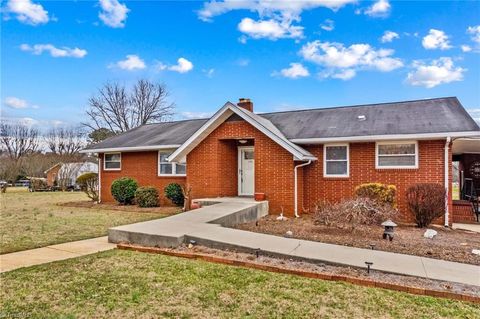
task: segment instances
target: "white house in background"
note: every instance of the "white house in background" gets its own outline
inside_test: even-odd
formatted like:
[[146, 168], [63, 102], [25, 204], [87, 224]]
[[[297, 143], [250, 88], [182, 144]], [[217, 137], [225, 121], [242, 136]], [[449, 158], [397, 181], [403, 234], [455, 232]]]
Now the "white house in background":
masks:
[[55, 174], [51, 174], [51, 178], [55, 181], [58, 186], [69, 187], [76, 186], [76, 179], [82, 174], [91, 172], [98, 173], [98, 164], [86, 161], [88, 162], [61, 163], [57, 164], [45, 172], [47, 175], [47, 179], [49, 179], [50, 172], [55, 172]]

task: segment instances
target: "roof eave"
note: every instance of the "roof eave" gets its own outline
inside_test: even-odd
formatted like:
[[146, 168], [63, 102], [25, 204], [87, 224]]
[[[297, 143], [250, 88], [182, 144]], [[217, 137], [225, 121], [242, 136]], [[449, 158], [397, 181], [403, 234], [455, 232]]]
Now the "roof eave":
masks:
[[80, 151], [80, 153], [98, 153], [119, 152], [126, 152], [145, 151], [149, 151], [167, 149], [174, 149], [178, 148], [181, 144], [173, 144], [169, 145], [160, 145], [146, 146], [124, 147], [109, 148], [89, 149], [87, 148]]

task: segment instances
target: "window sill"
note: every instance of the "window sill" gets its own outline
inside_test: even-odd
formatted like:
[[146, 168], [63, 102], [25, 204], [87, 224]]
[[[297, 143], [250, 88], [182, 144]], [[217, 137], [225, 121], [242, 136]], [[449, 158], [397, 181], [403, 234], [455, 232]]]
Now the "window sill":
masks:
[[157, 175], [157, 177], [167, 178], [170, 177], [186, 177], [186, 174], [159, 174], [161, 175]]
[[326, 179], [348, 179], [351, 177], [348, 175], [331, 175], [325, 176], [324, 174], [323, 178]]
[[417, 170], [420, 168], [418, 167], [414, 167], [396, 166], [389, 166], [387, 167], [377, 167], [374, 169], [379, 170]]
[[111, 169], [104, 168], [103, 171], [121, 171], [121, 168], [115, 169], [113, 169], [109, 168]]

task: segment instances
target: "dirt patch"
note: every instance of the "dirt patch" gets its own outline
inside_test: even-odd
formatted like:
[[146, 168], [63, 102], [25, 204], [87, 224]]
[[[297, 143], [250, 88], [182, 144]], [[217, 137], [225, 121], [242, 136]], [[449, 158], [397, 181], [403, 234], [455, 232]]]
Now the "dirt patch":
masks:
[[180, 212], [182, 208], [176, 207], [172, 207], [164, 206], [160, 207], [142, 208], [135, 205], [123, 205], [115, 204], [97, 203], [90, 201], [73, 201], [71, 202], [59, 203], [56, 205], [65, 207], [88, 208], [106, 210], [115, 210], [128, 212], [149, 213], [161, 213], [167, 215], [173, 215]]
[[291, 231], [294, 238], [369, 249], [374, 245], [374, 249], [379, 250], [433, 258], [476, 265], [480, 265], [480, 256], [473, 254], [471, 249], [480, 249], [480, 234], [474, 232], [459, 230], [454, 230], [436, 226], [429, 227], [439, 232], [432, 240], [423, 237], [425, 230], [410, 226], [400, 226], [396, 228], [394, 240], [390, 241], [382, 239], [383, 227], [379, 226], [365, 226], [353, 231], [315, 224], [312, 215], [304, 215], [300, 218], [291, 218], [285, 221], [276, 220], [277, 216], [269, 215], [256, 222], [241, 224], [234, 227], [239, 229], [262, 233], [284, 236], [287, 231]]
[[194, 246], [190, 248], [184, 245], [171, 249], [164, 249], [168, 251], [196, 253], [204, 255], [220, 257], [231, 260], [235, 260], [247, 262], [253, 262], [257, 264], [271, 266], [285, 269], [305, 271], [310, 272], [331, 275], [342, 275], [384, 283], [394, 284], [422, 289], [426, 289], [464, 294], [473, 296], [480, 297], [480, 291], [477, 286], [445, 281], [441, 281], [410, 276], [385, 273], [377, 270], [373, 270], [368, 274], [366, 269], [362, 269], [354, 267], [332, 265], [319, 262], [315, 263], [306, 262], [289, 259], [274, 258], [267, 255], [260, 255], [258, 258], [254, 255], [246, 253], [237, 252], [233, 250], [222, 250], [210, 248], [203, 246]]

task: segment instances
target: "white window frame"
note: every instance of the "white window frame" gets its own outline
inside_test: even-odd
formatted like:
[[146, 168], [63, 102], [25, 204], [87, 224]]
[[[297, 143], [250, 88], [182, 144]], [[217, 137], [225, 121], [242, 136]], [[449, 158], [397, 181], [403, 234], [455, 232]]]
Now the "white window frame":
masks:
[[[167, 154], [171, 155], [176, 150], [168, 150], [164, 149], [158, 151], [157, 164], [157, 175], [160, 177], [185, 177], [187, 173], [183, 174], [177, 174], [176, 172], [177, 168], [177, 164], [182, 164], [186, 166], [186, 161], [185, 163], [181, 162], [182, 163], [172, 162], [160, 162], [160, 154]], [[172, 166], [172, 174], [161, 174], [160, 171], [161, 171], [160, 166], [162, 164], [171, 164]]]
[[[120, 152], [107, 152], [109, 153], [104, 153], [103, 158], [103, 169], [106, 171], [120, 171], [122, 167], [122, 153]], [[119, 154], [120, 156], [120, 167], [118, 168], [107, 168], [106, 165], [107, 162], [105, 157], [107, 156], [105, 155], [113, 155], [115, 154]]]
[[[328, 178], [349, 178], [350, 176], [350, 156], [349, 143], [339, 143], [337, 144], [324, 144], [323, 149], [323, 177]], [[347, 174], [327, 174], [327, 151], [326, 151], [328, 147], [336, 147], [339, 146], [346, 147]], [[328, 162], [339, 161], [343, 162], [346, 160], [328, 160]]]
[[[407, 140], [405, 141], [386, 141], [376, 142], [375, 153], [375, 165], [376, 169], [418, 169], [419, 165], [419, 152], [418, 141], [414, 140]], [[414, 144], [415, 146], [415, 164], [413, 165], [406, 166], [402, 165], [398, 165], [380, 166], [379, 163], [379, 156], [402, 156], [402, 154], [399, 154], [379, 155], [379, 146], [382, 145], [391, 145], [393, 144]], [[407, 155], [411, 156], [414, 154], [409, 154]]]

